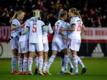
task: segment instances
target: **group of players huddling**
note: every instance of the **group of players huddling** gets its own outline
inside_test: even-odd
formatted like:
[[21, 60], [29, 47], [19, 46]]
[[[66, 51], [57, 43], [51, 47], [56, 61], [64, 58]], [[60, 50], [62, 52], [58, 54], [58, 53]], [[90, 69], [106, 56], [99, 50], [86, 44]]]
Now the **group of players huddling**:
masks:
[[[11, 22], [11, 38], [10, 42], [13, 56], [12, 55], [11, 64], [11, 73], [13, 74], [32, 75], [32, 68], [33, 60], [35, 63], [35, 74], [46, 75], [51, 75], [51, 73], [49, 71], [52, 63], [53, 63], [56, 56], [58, 52], [63, 55], [62, 58], [62, 63], [61, 72], [62, 74], [66, 74], [67, 73], [71, 75], [75, 75], [79, 74], [78, 68], [78, 64], [80, 64], [82, 68], [81, 73], [82, 74], [84, 74], [86, 72], [86, 68], [79, 56], [77, 54], [78, 50], [79, 52], [81, 41], [81, 33], [85, 31], [86, 29], [83, 23], [80, 15], [78, 10], [75, 8], [70, 8], [68, 11], [68, 12], [65, 10], [61, 10], [59, 13], [58, 20], [56, 21], [54, 26], [52, 30], [51, 23], [46, 24], [43, 20], [39, 19], [40, 17], [40, 11], [38, 10], [34, 10], [33, 12], [33, 16], [25, 21], [23, 25], [22, 22], [25, 15], [25, 12], [21, 11], [21, 10], [15, 13], [10, 22]], [[51, 55], [48, 60], [48, 53], [49, 49], [48, 42], [48, 33], [53, 33], [52, 48], [52, 55]], [[65, 20], [69, 18], [69, 22], [68, 22]], [[18, 71], [17, 68], [17, 64], [18, 66]], [[70, 67], [70, 71], [69, 69]]]

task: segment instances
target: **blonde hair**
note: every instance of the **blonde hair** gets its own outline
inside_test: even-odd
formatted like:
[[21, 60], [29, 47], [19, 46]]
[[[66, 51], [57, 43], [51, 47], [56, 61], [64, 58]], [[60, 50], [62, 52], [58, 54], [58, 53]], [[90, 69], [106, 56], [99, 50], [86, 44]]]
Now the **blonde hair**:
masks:
[[80, 16], [80, 15], [79, 11], [75, 8], [71, 8], [69, 9], [70, 11], [71, 12], [75, 15], [78, 16]]
[[11, 22], [15, 17], [16, 19], [18, 15], [24, 12], [25, 11], [20, 10], [18, 11], [16, 11], [12, 17], [9, 22]]

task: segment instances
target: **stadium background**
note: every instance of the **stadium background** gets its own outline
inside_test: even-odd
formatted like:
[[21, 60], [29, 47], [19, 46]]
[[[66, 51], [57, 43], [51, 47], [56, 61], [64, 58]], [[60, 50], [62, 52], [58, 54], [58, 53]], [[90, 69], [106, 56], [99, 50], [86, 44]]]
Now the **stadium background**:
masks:
[[[67, 10], [71, 7], [75, 7], [80, 11], [81, 15], [81, 16], [86, 27], [91, 28], [102, 28], [107, 27], [107, 1], [105, 0], [0, 0], [0, 42], [5, 42], [9, 40], [9, 34], [10, 32], [8, 27], [10, 27], [9, 19], [10, 21], [10, 19], [16, 11], [20, 10], [20, 9], [25, 11], [26, 13], [25, 20], [30, 17], [32, 10], [36, 9], [40, 9], [42, 14], [42, 17], [45, 19], [46, 14], [48, 17], [48, 19], [51, 23], [53, 27], [56, 20], [57, 20], [58, 14], [61, 9], [65, 9]], [[102, 38], [100, 38], [100, 41], [96, 41], [92, 42], [87, 40], [83, 41], [81, 47], [79, 54], [81, 56], [92, 56], [92, 53], [95, 52], [97, 53], [95, 54], [96, 56], [98, 52], [99, 53], [104, 53], [100, 55], [107, 56], [107, 42], [105, 38], [104, 42]], [[52, 35], [49, 35], [49, 41], [51, 42], [52, 39]], [[106, 33], [106, 31], [103, 31], [102, 29], [103, 34], [104, 32]], [[102, 35], [104, 34], [100, 35], [100, 36], [104, 36]], [[100, 31], [99, 33], [101, 33]], [[94, 36], [96, 36], [95, 34]], [[106, 37], [105, 35], [104, 37]]]

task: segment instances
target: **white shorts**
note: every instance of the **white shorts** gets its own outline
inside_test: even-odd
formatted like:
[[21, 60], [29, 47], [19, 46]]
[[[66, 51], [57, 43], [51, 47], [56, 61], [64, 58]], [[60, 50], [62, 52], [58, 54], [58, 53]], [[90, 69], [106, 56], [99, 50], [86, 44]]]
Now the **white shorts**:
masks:
[[18, 49], [18, 38], [12, 38], [10, 41], [11, 49]]
[[66, 48], [66, 46], [63, 41], [63, 40], [56, 38], [56, 39], [52, 41], [52, 50], [59, 51], [59, 52], [64, 49]]
[[49, 47], [48, 43], [43, 43], [43, 50], [44, 52], [48, 52], [49, 51]]
[[40, 43], [29, 43], [29, 51], [31, 52], [35, 52], [38, 51], [36, 52], [43, 51], [43, 43], [42, 42]]
[[18, 48], [18, 52], [21, 53], [27, 53], [28, 51], [28, 41], [19, 41], [18, 45], [19, 47]]
[[81, 43], [81, 40], [75, 39], [71, 39], [69, 44], [69, 48], [72, 50], [77, 51], [79, 51]]

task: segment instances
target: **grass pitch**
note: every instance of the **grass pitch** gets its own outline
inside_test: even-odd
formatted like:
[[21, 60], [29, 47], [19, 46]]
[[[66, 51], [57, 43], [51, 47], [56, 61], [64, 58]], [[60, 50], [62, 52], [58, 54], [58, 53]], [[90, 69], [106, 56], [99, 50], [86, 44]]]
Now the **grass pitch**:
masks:
[[[51, 76], [47, 76], [33, 75], [14, 75], [10, 74], [10, 67], [11, 69], [10, 61], [9, 59], [3, 60], [4, 59], [0, 59], [0, 80], [107, 80], [107, 58], [84, 58], [82, 59], [87, 68], [87, 70], [86, 74], [82, 75], [74, 76], [67, 75], [63, 75], [59, 74], [59, 73], [61, 69], [61, 60], [62, 59], [58, 58], [56, 59], [55, 60], [55, 61], [52, 65], [50, 71], [52, 74]], [[81, 68], [79, 68], [79, 71], [81, 71]], [[34, 70], [34, 65], [33, 68]]]

